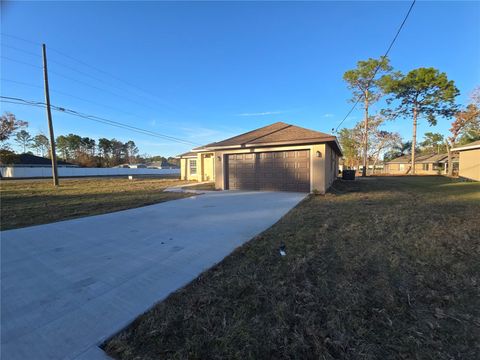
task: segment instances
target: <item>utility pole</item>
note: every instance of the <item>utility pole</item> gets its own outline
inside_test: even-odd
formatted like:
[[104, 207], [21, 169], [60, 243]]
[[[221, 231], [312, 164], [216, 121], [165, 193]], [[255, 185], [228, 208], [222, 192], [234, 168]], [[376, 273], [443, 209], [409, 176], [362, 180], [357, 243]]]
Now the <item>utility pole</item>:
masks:
[[50, 144], [52, 167], [52, 173], [54, 186], [58, 186], [59, 184], [57, 164], [55, 145], [55, 140], [51, 112], [49, 91], [48, 78], [47, 62], [46, 53], [46, 45], [42, 44], [43, 63], [44, 81], [45, 96], [46, 106], [46, 111], [48, 123], [50, 140]]

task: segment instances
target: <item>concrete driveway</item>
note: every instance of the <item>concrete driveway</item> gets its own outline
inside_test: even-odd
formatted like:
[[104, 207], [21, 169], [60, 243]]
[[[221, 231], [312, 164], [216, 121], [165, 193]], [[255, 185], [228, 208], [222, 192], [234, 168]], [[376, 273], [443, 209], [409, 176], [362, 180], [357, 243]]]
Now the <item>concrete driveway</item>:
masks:
[[172, 292], [188, 283], [258, 233], [272, 225], [307, 195], [306, 194], [273, 192], [209, 192], [189, 198], [108, 214], [1, 232], [1, 359], [45, 359], [103, 359], [107, 358], [98, 345], [128, 324], [139, 315]]

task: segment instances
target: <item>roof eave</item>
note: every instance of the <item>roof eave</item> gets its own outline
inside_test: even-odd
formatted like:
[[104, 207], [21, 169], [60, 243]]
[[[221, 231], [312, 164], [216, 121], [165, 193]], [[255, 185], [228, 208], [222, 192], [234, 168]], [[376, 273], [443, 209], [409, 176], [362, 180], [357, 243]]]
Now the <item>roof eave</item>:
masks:
[[244, 147], [241, 145], [231, 145], [227, 146], [211, 146], [200, 148], [193, 149], [192, 151], [197, 152], [206, 152], [213, 151], [221, 149], [227, 149], [231, 148], [235, 149]]
[[335, 142], [336, 152], [341, 156], [343, 155], [339, 144], [336, 137], [332, 136], [330, 137], [321, 138], [313, 139], [306, 139], [283, 141], [274, 142], [258, 143], [247, 143], [239, 145], [210, 146], [202, 148], [193, 149], [194, 152], [210, 151], [236, 149], [247, 148], [266, 147], [281, 146], [292, 145], [296, 145], [300, 146], [303, 145], [320, 144], [322, 143]]
[[332, 136], [332, 137], [319, 138], [311, 139], [302, 139], [294, 140], [282, 141], [263, 143], [258, 142], [256, 143], [249, 143], [245, 144], [245, 147], [253, 147], [268, 146], [289, 145], [296, 145], [313, 144], [317, 144], [329, 142], [336, 141], [336, 138]]
[[472, 145], [468, 146], [468, 145], [456, 148], [452, 148], [451, 151], [464, 151], [469, 150], [480, 149], [480, 144], [474, 144], [476, 145]]

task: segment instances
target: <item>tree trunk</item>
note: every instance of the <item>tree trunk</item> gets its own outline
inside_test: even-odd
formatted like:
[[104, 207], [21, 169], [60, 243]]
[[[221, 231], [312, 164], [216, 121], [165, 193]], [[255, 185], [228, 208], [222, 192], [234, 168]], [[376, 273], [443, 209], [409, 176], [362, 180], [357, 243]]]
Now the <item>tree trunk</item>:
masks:
[[373, 166], [372, 173], [375, 174], [375, 168], [378, 161], [379, 155], [380, 154], [377, 154], [374, 161]]
[[447, 167], [448, 171], [448, 176], [453, 176], [453, 170], [452, 157], [451, 146], [447, 147], [448, 153]]
[[411, 174], [415, 176], [415, 156], [416, 142], [417, 122], [417, 111], [416, 104], [413, 109], [413, 131], [412, 142], [411, 169]]
[[368, 159], [368, 109], [369, 105], [368, 96], [369, 93], [367, 89], [365, 92], [365, 120], [364, 141], [364, 151], [363, 162], [362, 177], [364, 177], [367, 175]]

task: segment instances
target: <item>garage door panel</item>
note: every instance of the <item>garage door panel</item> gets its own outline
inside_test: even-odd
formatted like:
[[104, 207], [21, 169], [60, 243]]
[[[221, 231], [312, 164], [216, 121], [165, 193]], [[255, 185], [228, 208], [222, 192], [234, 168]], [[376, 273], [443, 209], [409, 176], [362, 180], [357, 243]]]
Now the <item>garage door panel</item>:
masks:
[[297, 151], [269, 152], [242, 154], [232, 154], [227, 156], [228, 166], [228, 189], [234, 189], [257, 190], [290, 191], [310, 192], [310, 154], [309, 150], [299, 150]]

